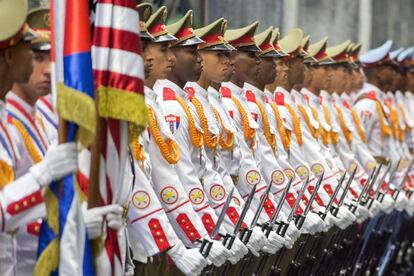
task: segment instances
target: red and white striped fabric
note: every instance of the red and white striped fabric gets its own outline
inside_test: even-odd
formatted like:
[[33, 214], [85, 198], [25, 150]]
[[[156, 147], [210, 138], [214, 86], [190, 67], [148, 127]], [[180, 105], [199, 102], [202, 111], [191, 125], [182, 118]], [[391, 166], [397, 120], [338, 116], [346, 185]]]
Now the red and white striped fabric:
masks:
[[[102, 145], [100, 163], [99, 183], [101, 205], [116, 204], [127, 206], [132, 183], [124, 182], [124, 173], [128, 160], [128, 123], [140, 125], [140, 121], [131, 104], [144, 103], [143, 96], [143, 81], [144, 77], [143, 62], [140, 52], [139, 21], [138, 14], [136, 10], [136, 1], [128, 0], [97, 0], [92, 54], [94, 74], [96, 89], [99, 99], [99, 110], [100, 116], [105, 118], [102, 137]], [[125, 262], [128, 251], [125, 230], [122, 230], [118, 233], [108, 228], [106, 232], [105, 248], [98, 257], [97, 275], [123, 275], [125, 270]], [[139, 111], [139, 106], [134, 108]]]

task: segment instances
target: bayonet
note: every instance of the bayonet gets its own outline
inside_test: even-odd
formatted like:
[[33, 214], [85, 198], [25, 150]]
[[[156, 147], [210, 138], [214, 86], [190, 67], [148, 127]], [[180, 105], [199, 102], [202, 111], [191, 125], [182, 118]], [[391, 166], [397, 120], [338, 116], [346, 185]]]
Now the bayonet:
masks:
[[324, 220], [329, 212], [331, 211], [331, 206], [332, 208], [335, 199], [344, 180], [347, 173], [346, 171], [345, 171], [339, 180], [337, 185], [332, 195], [331, 196], [329, 201], [326, 207], [324, 212], [319, 214], [322, 219]]
[[337, 207], [333, 206], [332, 209], [332, 214], [336, 217], [340, 207], [343, 205], [346, 195], [355, 176], [357, 170], [357, 166], [356, 165], [349, 179], [348, 180], [346, 185], [341, 196]]
[[302, 227], [307, 215], [308, 214], [313, 203], [316, 197], [318, 191], [321, 185], [323, 179], [324, 173], [325, 172], [322, 172], [317, 181], [308, 203], [306, 206], [304, 211], [303, 214], [297, 216], [295, 220], [295, 223], [298, 229], [300, 230]]
[[283, 192], [280, 200], [277, 205], [276, 210], [273, 215], [271, 220], [268, 222], [263, 224], [262, 226], [262, 230], [265, 234], [266, 237], [268, 237], [270, 233], [273, 228], [273, 225], [276, 223], [277, 219], [278, 216], [281, 211], [283, 204], [290, 189], [291, 185], [293, 181], [293, 177], [291, 178], [290, 178]]
[[355, 203], [355, 204], [350, 203], [349, 210], [353, 213], [355, 213], [356, 210], [358, 205], [359, 205], [361, 201], [363, 196], [369, 185], [369, 183], [373, 177], [374, 174], [376, 170], [376, 167], [374, 167], [371, 172], [358, 198]]
[[405, 181], [409, 173], [414, 162], [414, 158], [413, 158], [410, 163], [403, 176], [399, 185], [396, 190], [393, 191], [392, 196], [395, 202], [397, 200], [400, 193], [404, 186]]

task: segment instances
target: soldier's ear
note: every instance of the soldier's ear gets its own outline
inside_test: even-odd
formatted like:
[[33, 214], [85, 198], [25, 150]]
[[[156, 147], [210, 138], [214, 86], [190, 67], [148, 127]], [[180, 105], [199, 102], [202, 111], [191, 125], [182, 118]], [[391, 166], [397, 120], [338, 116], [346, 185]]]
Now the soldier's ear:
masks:
[[14, 47], [8, 47], [8, 48], [1, 50], [0, 51], [0, 55], [3, 60], [1, 61], [4, 62], [9, 68], [13, 64], [13, 60], [15, 53], [13, 50]]

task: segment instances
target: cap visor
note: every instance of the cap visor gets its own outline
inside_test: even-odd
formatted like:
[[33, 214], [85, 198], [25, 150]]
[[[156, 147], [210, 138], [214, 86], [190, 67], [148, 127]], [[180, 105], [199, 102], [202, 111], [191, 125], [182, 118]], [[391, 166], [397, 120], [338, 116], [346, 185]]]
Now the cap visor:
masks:
[[218, 51], [228, 52], [232, 51], [232, 49], [226, 45], [224, 44], [216, 44], [218, 45], [214, 45], [210, 47], [206, 47], [201, 49], [201, 50]]
[[176, 37], [168, 33], [164, 34], [160, 36], [156, 37], [153, 38], [153, 42], [158, 43], [165, 42], [176, 41], [177, 39]]
[[31, 49], [35, 51], [50, 51], [51, 49], [51, 43], [49, 42], [40, 42], [38, 43], [34, 43], [31, 45]]
[[150, 33], [146, 31], [141, 31], [140, 33], [140, 37], [143, 38], [152, 40], [154, 39], [152, 35], [150, 35]]
[[181, 42], [174, 46], [191, 46], [200, 44], [205, 43], [202, 39], [197, 36], [193, 36], [195, 37], [192, 37]]
[[26, 41], [30, 41], [34, 39], [39, 37], [36, 33], [35, 31], [30, 28], [28, 28], [23, 35], [23, 40]]
[[238, 51], [247, 52], [261, 52], [261, 49], [259, 48], [255, 45], [249, 45], [251, 46], [236, 47]]
[[272, 58], [281, 57], [281, 55], [277, 52], [274, 50], [272, 50], [268, 52], [263, 54], [260, 54], [259, 57], [264, 58]]

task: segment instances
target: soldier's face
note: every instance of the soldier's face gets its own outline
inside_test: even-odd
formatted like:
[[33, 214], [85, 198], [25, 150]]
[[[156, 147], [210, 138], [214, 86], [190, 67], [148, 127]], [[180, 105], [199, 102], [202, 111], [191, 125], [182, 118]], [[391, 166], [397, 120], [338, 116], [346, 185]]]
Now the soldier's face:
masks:
[[50, 74], [51, 70], [50, 55], [50, 51], [35, 51], [33, 55], [33, 71], [29, 79], [28, 85], [34, 90], [37, 96], [45, 96], [51, 92], [51, 76]]
[[232, 55], [232, 56], [234, 63], [235, 69], [235, 73], [239, 75], [240, 77], [246, 81], [256, 80], [259, 74], [260, 70], [260, 60], [256, 55], [254, 52], [244, 52], [240, 51]]
[[313, 73], [311, 67], [307, 65], [305, 65], [304, 68], [304, 78], [303, 83], [304, 87], [309, 87], [312, 82], [313, 77]]
[[312, 73], [312, 77], [311, 86], [316, 89], [319, 90], [326, 90], [329, 83], [329, 80], [330, 76], [327, 72], [323, 66], [312, 66], [310, 69]]
[[176, 65], [173, 70], [175, 75], [179, 76], [180, 79], [184, 81], [197, 81], [200, 77], [202, 69], [202, 59], [197, 50], [197, 46], [195, 44], [194, 46], [174, 47], [173, 46], [172, 50], [175, 55], [176, 59]]
[[409, 72], [407, 73], [406, 82], [406, 89], [409, 91], [414, 91], [414, 72]]
[[288, 83], [288, 67], [286, 63], [281, 58], [277, 58], [275, 59], [276, 69], [276, 82], [280, 85], [287, 85]]
[[336, 64], [332, 65], [329, 66], [329, 67], [332, 73], [332, 77], [329, 88], [327, 89], [331, 92], [342, 92], [346, 84], [347, 80], [346, 68], [343, 66]]
[[361, 68], [357, 68], [352, 70], [352, 80], [354, 85], [353, 86], [353, 91], [348, 91], [350, 92], [357, 91], [362, 88], [363, 85], [365, 81], [363, 73]]
[[30, 42], [19, 41], [19, 43], [7, 49], [9, 51], [9, 58], [11, 65], [11, 73], [14, 82], [18, 82], [23, 83], [28, 82], [30, 76], [33, 70], [32, 56], [32, 52], [30, 48]]
[[166, 79], [171, 72], [174, 67], [176, 59], [174, 54], [169, 47], [169, 45], [166, 41], [165, 43], [149, 43], [147, 47], [145, 48], [144, 53], [145, 67], [149, 69], [149, 76], [153, 79]]
[[203, 71], [202, 73], [207, 80], [217, 82], [223, 82], [228, 80], [229, 72], [231, 70], [230, 66], [230, 62], [229, 53], [226, 53], [218, 51], [201, 50], [199, 51], [202, 58], [203, 67]]
[[261, 81], [265, 84], [269, 84], [273, 83], [276, 77], [276, 65], [273, 58], [267, 57], [265, 58], [261, 58], [260, 68], [258, 76], [258, 79], [263, 80]]
[[380, 66], [377, 71], [377, 77], [379, 81], [379, 82], [383, 87], [384, 91], [385, 90], [389, 89], [392, 85], [395, 76], [395, 72], [392, 66], [387, 64]]
[[304, 66], [303, 61], [301, 57], [298, 56], [291, 59], [287, 62], [288, 68], [288, 81], [291, 86], [298, 85], [302, 84], [304, 79]]

